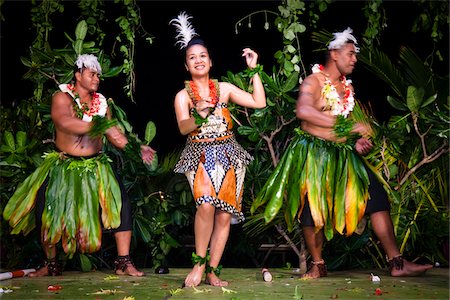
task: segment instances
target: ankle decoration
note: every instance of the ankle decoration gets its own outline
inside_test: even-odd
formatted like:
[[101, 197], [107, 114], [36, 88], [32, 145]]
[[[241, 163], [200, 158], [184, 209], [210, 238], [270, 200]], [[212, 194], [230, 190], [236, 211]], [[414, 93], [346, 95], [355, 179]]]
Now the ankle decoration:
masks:
[[209, 265], [207, 265], [206, 268], [206, 273], [213, 273], [217, 276], [220, 276], [221, 271], [222, 267], [222, 265], [216, 266], [218, 267], [213, 267]]
[[390, 271], [394, 269], [395, 268], [397, 270], [402, 270], [403, 268], [403, 259], [402, 255], [400, 255], [395, 257], [394, 257], [390, 260], [388, 260], [389, 268]]
[[129, 255], [125, 255], [127, 256], [117, 256], [113, 264], [114, 264], [114, 271], [121, 270], [123, 273], [129, 265], [134, 266], [134, 264], [131, 259]]
[[318, 261], [311, 261], [311, 264], [316, 265], [324, 265], [325, 263], [326, 262], [322, 259]]
[[208, 251], [205, 257], [202, 257], [198, 255], [194, 252], [192, 254], [192, 264], [195, 265], [197, 264], [202, 265], [207, 263], [210, 259], [210, 257]]
[[316, 267], [319, 273], [319, 277], [326, 277], [327, 275], [327, 268], [323, 259], [322, 259], [318, 261], [312, 261], [311, 260], [310, 265], [308, 269], [308, 273], [313, 267]]
[[48, 275], [51, 276], [58, 276], [62, 275], [62, 270], [61, 266], [56, 259], [57, 258], [51, 258], [53, 259], [48, 259], [44, 262], [44, 266], [46, 266], [48, 271]]

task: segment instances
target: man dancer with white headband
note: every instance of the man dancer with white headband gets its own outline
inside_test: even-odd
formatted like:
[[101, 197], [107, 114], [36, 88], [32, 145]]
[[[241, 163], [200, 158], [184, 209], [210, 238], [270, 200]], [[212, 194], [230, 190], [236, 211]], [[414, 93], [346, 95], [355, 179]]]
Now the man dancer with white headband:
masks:
[[380, 241], [387, 257], [391, 276], [417, 276], [430, 269], [433, 265], [421, 265], [410, 262], [403, 258], [397, 246], [389, 211], [390, 205], [385, 191], [373, 173], [366, 168], [360, 155], [365, 155], [371, 150], [372, 144], [369, 138], [371, 131], [370, 125], [348, 118], [355, 106], [354, 92], [350, 80], [345, 79], [347, 75], [351, 74], [357, 61], [358, 48], [356, 39], [352, 34], [352, 30], [349, 28], [342, 32], [334, 33], [334, 37], [329, 44], [325, 66], [314, 64], [313, 71], [301, 84], [296, 107], [297, 118], [301, 120], [301, 129], [297, 129], [297, 134], [255, 201], [262, 201], [276, 194], [276, 190], [288, 191], [286, 199], [297, 206], [297, 210], [290, 205], [283, 205], [291, 208], [293, 221], [299, 215], [308, 251], [311, 256], [311, 262], [308, 270], [301, 278], [310, 279], [327, 276], [326, 264], [322, 257], [322, 249], [325, 239], [331, 240], [335, 232], [348, 236], [362, 229], [358, 226], [365, 216], [369, 214], [374, 232]]
[[132, 224], [131, 207], [124, 188], [112, 169], [106, 154], [102, 152], [103, 143], [102, 139], [103, 135], [117, 148], [129, 153], [141, 152], [132, 157], [141, 157], [144, 163], [151, 164], [155, 151], [147, 146], [141, 146], [135, 141], [129, 140], [112, 119], [106, 98], [97, 91], [100, 81], [101, 67], [96, 56], [89, 54], [79, 55], [76, 63], [75, 84], [61, 84], [59, 92], [55, 93], [52, 100], [51, 115], [56, 130], [55, 150], [46, 154], [43, 162], [16, 190], [4, 210], [4, 216], [13, 229], [12, 234], [28, 233], [36, 226], [41, 234], [41, 242], [47, 258], [43, 266], [35, 272], [28, 275], [32, 277], [61, 275], [62, 270], [56, 255], [57, 244], [61, 241], [64, 251], [70, 259], [77, 250], [83, 253], [93, 253], [101, 248], [102, 228], [113, 231], [116, 240], [118, 256], [114, 263], [115, 271], [117, 275], [143, 276], [143, 272], [136, 269], [129, 256]]

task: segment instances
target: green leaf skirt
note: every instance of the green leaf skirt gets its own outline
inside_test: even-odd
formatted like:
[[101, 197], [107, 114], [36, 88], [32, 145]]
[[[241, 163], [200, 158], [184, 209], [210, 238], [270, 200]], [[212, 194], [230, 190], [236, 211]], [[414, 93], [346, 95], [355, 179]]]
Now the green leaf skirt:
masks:
[[354, 233], [364, 215], [366, 206], [369, 196], [368, 190], [369, 180], [363, 159], [354, 151], [352, 145], [335, 143], [317, 138], [297, 128], [297, 134], [291, 142], [271, 175], [253, 202], [250, 212], [255, 213], [258, 209], [262, 209], [266, 223], [271, 222], [279, 213], [283, 214], [289, 230], [293, 230], [294, 222], [300, 217], [306, 201], [308, 200], [316, 231], [323, 229], [325, 235], [328, 240], [332, 238], [335, 232], [349, 236]]
[[[122, 205], [120, 186], [111, 167], [110, 161], [106, 154], [100, 154], [92, 158], [67, 157], [62, 153], [54, 151], [44, 155], [44, 160], [40, 166], [18, 186], [15, 192], [4, 208], [3, 215], [12, 228], [11, 233], [18, 234], [22, 232], [26, 235], [35, 227], [35, 207], [38, 191], [48, 176], [49, 181], [45, 193], [46, 200], [42, 218], [42, 224], [41, 231], [43, 244], [54, 245], [61, 240], [64, 251], [71, 257], [77, 249], [82, 253], [91, 253], [99, 250], [101, 245], [102, 229], [100, 221], [105, 229], [113, 229], [120, 226], [120, 213]], [[99, 216], [99, 209], [101, 208], [101, 222]]]

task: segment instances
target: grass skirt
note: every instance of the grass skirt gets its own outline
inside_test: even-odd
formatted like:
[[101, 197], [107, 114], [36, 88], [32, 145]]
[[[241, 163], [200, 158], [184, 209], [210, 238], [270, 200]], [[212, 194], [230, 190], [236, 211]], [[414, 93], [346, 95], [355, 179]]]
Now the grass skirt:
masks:
[[108, 229], [120, 227], [121, 194], [119, 185], [106, 155], [102, 154], [89, 159], [67, 157], [62, 153], [54, 151], [45, 155], [45, 159], [37, 169], [19, 185], [15, 192], [8, 202], [4, 210], [3, 215], [12, 228], [11, 234], [18, 234], [22, 231], [26, 236], [35, 226], [35, 208], [37, 193], [47, 177], [50, 178], [45, 192], [46, 198], [45, 207], [42, 216], [41, 238], [44, 244], [55, 245], [61, 240], [64, 251], [71, 257], [77, 249], [82, 253], [91, 253], [99, 250], [101, 245], [102, 229], [99, 216], [99, 210], [101, 206], [101, 218], [104, 228]]
[[251, 208], [252, 214], [259, 208], [264, 206], [264, 218], [267, 223], [273, 220], [277, 214], [282, 213], [287, 223], [289, 231], [293, 229], [294, 222], [300, 217], [306, 201], [309, 201], [312, 216], [316, 232], [323, 229], [327, 240], [331, 239], [335, 232], [349, 236], [355, 231], [364, 215], [366, 206], [369, 196], [368, 192], [369, 178], [362, 159], [353, 149], [352, 145], [335, 143], [316, 138], [300, 129], [296, 129], [297, 134], [291, 142], [271, 175], [259, 193]]

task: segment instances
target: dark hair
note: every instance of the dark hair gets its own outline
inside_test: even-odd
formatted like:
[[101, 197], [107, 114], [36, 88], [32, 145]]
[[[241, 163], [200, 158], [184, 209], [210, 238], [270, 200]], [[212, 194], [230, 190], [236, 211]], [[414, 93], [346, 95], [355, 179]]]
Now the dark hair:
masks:
[[208, 48], [205, 43], [204, 40], [198, 37], [195, 37], [191, 39], [188, 43], [186, 47], [186, 50], [192, 46], [195, 45], [201, 45], [205, 47], [207, 50]]

